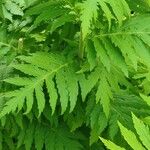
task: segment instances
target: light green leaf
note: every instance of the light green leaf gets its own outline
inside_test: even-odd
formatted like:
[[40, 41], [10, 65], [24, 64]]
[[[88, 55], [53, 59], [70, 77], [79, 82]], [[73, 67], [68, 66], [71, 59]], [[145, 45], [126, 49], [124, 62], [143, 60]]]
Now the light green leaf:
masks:
[[143, 144], [147, 149], [150, 149], [150, 131], [148, 126], [144, 125], [144, 123], [140, 120], [133, 114], [132, 115], [134, 126], [138, 135], [139, 135], [139, 137]]
[[138, 140], [134, 133], [126, 128], [120, 123], [118, 123], [119, 127], [121, 131], [121, 133], [128, 144], [135, 150], [137, 150], [137, 146], [138, 148], [138, 150], [145, 150], [145, 149], [142, 145]]
[[5, 6], [7, 9], [8, 10], [12, 13], [12, 14], [17, 15], [23, 16], [23, 11], [17, 4], [10, 0], [6, 0]]
[[113, 150], [125, 150], [125, 149], [121, 147], [110, 141], [100, 137], [101, 140], [105, 145], [108, 149]]
[[146, 96], [142, 94], [140, 94], [141, 98], [150, 106], [150, 97], [148, 96]]
[[81, 22], [81, 26], [83, 37], [83, 41], [90, 32], [90, 29], [93, 18], [95, 21], [97, 18], [97, 14], [98, 16], [97, 12], [98, 8], [98, 4], [96, 0], [86, 0], [82, 5], [81, 20], [82, 24]]
[[40, 116], [44, 109], [45, 105], [45, 97], [43, 92], [43, 88], [41, 87], [43, 87], [43, 83], [42, 82], [38, 84], [37, 85], [35, 89], [35, 93], [37, 101], [38, 108], [39, 112], [39, 116]]

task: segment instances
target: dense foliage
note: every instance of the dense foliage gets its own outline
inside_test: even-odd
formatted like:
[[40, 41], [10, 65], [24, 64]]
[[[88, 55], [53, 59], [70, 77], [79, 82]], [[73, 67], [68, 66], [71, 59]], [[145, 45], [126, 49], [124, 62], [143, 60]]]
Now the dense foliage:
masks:
[[150, 77], [150, 0], [1, 0], [0, 3], [0, 150], [95, 150], [103, 150], [107, 149], [116, 150], [130, 149], [139, 150], [149, 150], [150, 148]]

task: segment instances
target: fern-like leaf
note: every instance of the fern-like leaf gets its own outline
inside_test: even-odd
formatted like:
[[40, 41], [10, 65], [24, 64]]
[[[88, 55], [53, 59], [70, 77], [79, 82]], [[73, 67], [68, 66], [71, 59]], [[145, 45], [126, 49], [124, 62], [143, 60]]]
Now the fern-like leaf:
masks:
[[[83, 36], [83, 40], [85, 39], [88, 34], [89, 34], [91, 30], [90, 31], [91, 25], [91, 23], [94, 19], [94, 23], [97, 19], [98, 17], [98, 13], [99, 7], [98, 8], [99, 4], [102, 10], [106, 16], [107, 19], [109, 23], [109, 30], [111, 26], [111, 19], [116, 18], [113, 16], [113, 12], [114, 13], [117, 19], [120, 26], [121, 26], [123, 21], [125, 17], [129, 17], [130, 15], [130, 9], [126, 1], [124, 0], [110, 0], [97, 0], [93, 1], [91, 0], [87, 0], [83, 2], [82, 5], [81, 10], [82, 8], [81, 15], [81, 19], [80, 17], [82, 24], [81, 22], [81, 27]], [[111, 10], [110, 8], [111, 6]]]
[[[106, 51], [109, 51], [110, 43], [110, 39], [112, 42], [112, 46], [114, 46], [120, 49], [118, 49], [122, 54], [122, 55], [124, 58], [127, 65], [132, 66], [136, 71], [137, 69], [137, 63], [142, 60], [144, 63], [145, 64], [148, 66], [150, 65], [148, 60], [150, 59], [150, 54], [148, 49], [149, 45], [149, 36], [150, 32], [149, 19], [149, 15], [144, 15], [136, 17], [135, 17], [130, 20], [129, 22], [127, 21], [122, 27], [117, 29], [117, 28], [112, 32], [104, 34], [99, 35], [100, 40], [103, 41], [104, 45], [105, 45]], [[143, 22], [145, 22], [145, 26], [143, 26]], [[125, 67], [123, 71], [124, 73], [125, 71]], [[121, 66], [119, 65], [118, 65], [116, 66]], [[138, 21], [138, 25], [137, 23]], [[141, 50], [142, 48], [142, 52]]]
[[54, 128], [49, 127], [46, 125], [40, 124], [42, 125], [36, 124], [38, 122], [33, 122], [30, 126], [28, 125], [25, 129], [21, 131], [18, 137], [18, 143], [17, 141], [18, 147], [18, 148], [22, 148], [20, 147], [23, 143], [25, 146], [26, 150], [30, 150], [32, 147], [33, 143], [35, 143], [35, 147], [37, 150], [41, 150], [45, 147], [46, 150], [60, 150], [58, 149], [64, 150], [68, 150], [72, 149], [75, 150], [79, 150], [83, 149], [83, 147], [80, 143], [79, 141], [80, 137], [78, 138], [77, 139], [76, 134], [69, 132], [68, 128], [67, 128], [64, 126], [59, 126], [57, 129], [56, 127]]
[[45, 140], [46, 148], [47, 150], [60, 149], [64, 150], [68, 150], [72, 149], [74, 150], [78, 150], [82, 149], [82, 148], [81, 144], [77, 141], [74, 135], [69, 133], [67, 129], [66, 131], [65, 127], [64, 130], [61, 126], [61, 128], [57, 129], [57, 131], [51, 131], [47, 132], [46, 137], [46, 142]]
[[41, 22], [47, 22], [52, 20], [53, 21], [51, 27], [51, 32], [56, 31], [54, 30], [61, 26], [65, 24], [66, 22], [70, 22], [74, 20], [74, 14], [72, 13], [73, 14], [69, 13], [72, 11], [67, 7], [65, 7], [65, 2], [57, 1], [53, 2], [55, 1], [47, 1], [49, 2], [42, 3], [39, 5], [37, 5], [26, 11], [25, 16], [29, 16], [38, 15], [36, 18], [32, 27], [34, 28], [38, 26]]
[[[30, 78], [26, 77], [17, 77], [6, 79], [5, 82], [19, 86], [21, 86], [21, 88], [11, 93], [9, 97], [12, 98], [8, 101], [7, 101], [5, 105], [6, 105], [1, 113], [1, 117], [8, 113], [12, 111], [13, 113], [18, 107], [18, 111], [22, 109], [25, 101], [26, 99], [26, 103], [27, 107], [26, 113], [30, 112], [33, 104], [34, 98], [34, 94], [35, 92], [35, 97], [37, 101], [38, 111], [39, 109], [39, 115], [43, 112], [45, 105], [45, 96], [43, 90], [44, 83], [46, 84], [47, 90], [49, 94], [50, 100], [49, 100], [51, 108], [52, 108], [52, 113], [54, 113], [58, 97], [59, 94], [60, 96], [60, 100], [62, 111], [63, 114], [67, 108], [69, 100], [70, 102], [70, 110], [71, 112], [74, 108], [76, 104], [78, 92], [78, 83], [79, 77], [72, 68], [70, 69], [66, 67], [70, 65], [66, 62], [64, 58], [59, 56], [60, 55], [52, 55], [54, 54], [49, 55], [45, 53], [37, 53], [30, 56], [24, 56], [18, 58], [26, 63], [27, 64], [23, 64], [13, 65], [14, 68], [30, 76]], [[45, 57], [44, 62], [43, 64], [42, 56], [43, 57]], [[55, 84], [57, 85], [57, 89], [56, 90]], [[54, 81], [56, 78], [56, 84]], [[58, 88], [58, 92], [57, 94], [57, 90]]]
[[[142, 143], [140, 143], [135, 134], [131, 131], [126, 128], [120, 123], [118, 123], [121, 131], [121, 133], [126, 141], [132, 148], [134, 150], [136, 150], [138, 148], [140, 150], [145, 150], [145, 146], [148, 150], [150, 145], [149, 144], [150, 134], [148, 126], [145, 126], [143, 122], [137, 118], [134, 114], [132, 114], [132, 118], [133, 120], [134, 126], [138, 135], [139, 135], [139, 137], [142, 142]], [[124, 149], [125, 148], [117, 147], [119, 146], [110, 141], [106, 140], [102, 138], [100, 138], [101, 140], [105, 145], [107, 147], [111, 150], [114, 150], [114, 148], [120, 149]], [[143, 143], [143, 145], [141, 144]]]

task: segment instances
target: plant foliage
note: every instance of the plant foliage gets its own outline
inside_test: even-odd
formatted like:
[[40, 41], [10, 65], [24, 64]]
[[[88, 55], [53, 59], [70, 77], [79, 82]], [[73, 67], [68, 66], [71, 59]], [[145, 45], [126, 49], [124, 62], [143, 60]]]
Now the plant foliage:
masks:
[[[150, 134], [149, 127], [147, 126], [133, 114], [132, 115], [134, 125], [134, 129], [135, 128], [140, 140], [141, 140], [142, 144], [139, 141], [134, 133], [126, 128], [121, 124], [119, 122], [119, 128], [120, 126], [121, 133], [124, 138], [131, 147], [132, 149], [136, 150], [137, 148], [141, 150], [145, 150], [145, 148], [150, 149]], [[109, 149], [113, 150], [115, 149], [122, 150], [125, 149], [118, 146], [110, 141], [104, 140], [106, 139], [101, 138], [101, 139], [103, 142]], [[143, 147], [142, 145], [143, 143]], [[133, 140], [130, 140], [131, 139]]]
[[150, 1], [132, 0], [54, 0], [1, 0], [0, 3], [0, 150], [30, 150], [34, 149], [41, 150], [98, 150], [110, 149], [115, 150], [132, 149], [136, 150], [137, 146], [141, 150], [150, 149], [150, 134], [149, 130], [150, 120], [150, 29]]

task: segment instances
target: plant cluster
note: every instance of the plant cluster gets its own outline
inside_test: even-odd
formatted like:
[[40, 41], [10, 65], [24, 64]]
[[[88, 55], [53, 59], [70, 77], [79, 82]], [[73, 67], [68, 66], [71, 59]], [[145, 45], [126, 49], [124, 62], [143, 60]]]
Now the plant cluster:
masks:
[[0, 150], [87, 150], [103, 150], [107, 149], [114, 150], [146, 150], [150, 150], [150, 133], [149, 129], [150, 123], [150, 23], [150, 0], [50, 0], [1, 0], [0, 3]]

